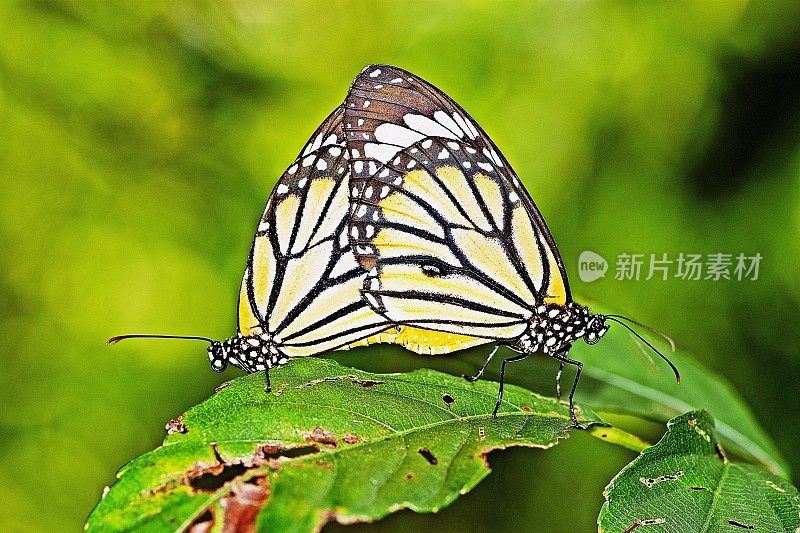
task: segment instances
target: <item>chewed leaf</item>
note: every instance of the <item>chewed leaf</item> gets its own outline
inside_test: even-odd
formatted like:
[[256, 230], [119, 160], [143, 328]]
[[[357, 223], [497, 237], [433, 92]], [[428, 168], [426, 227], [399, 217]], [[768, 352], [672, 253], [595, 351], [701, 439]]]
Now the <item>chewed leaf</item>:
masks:
[[695, 411], [680, 416], [668, 422], [668, 431], [657, 444], [647, 449], [613, 479], [604, 492], [606, 499], [598, 520], [601, 532], [662, 531], [680, 533], [690, 531], [724, 531], [795, 532], [800, 526], [800, 494], [789, 482], [770, 473], [764, 467], [730, 461], [717, 438], [713, 420], [705, 411]]
[[[327, 359], [299, 359], [272, 372], [273, 392], [265, 393], [262, 373], [234, 380], [209, 399], [168, 424], [169, 433], [161, 447], [138, 458], [119, 470], [118, 480], [89, 516], [89, 531], [142, 529], [187, 531], [193, 524], [221, 531], [221, 525], [255, 526], [258, 531], [313, 531], [331, 519], [344, 523], [375, 520], [403, 508], [430, 513], [448, 505], [490, 473], [485, 457], [490, 450], [515, 446], [549, 448], [568, 435], [571, 422], [567, 406], [511, 385], [506, 388], [505, 401], [497, 418], [490, 417], [498, 390], [495, 382], [466, 383], [462, 378], [427, 370], [401, 374], [373, 374], [343, 367]], [[583, 423], [600, 423], [595, 414], [582, 409], [578, 415]]]

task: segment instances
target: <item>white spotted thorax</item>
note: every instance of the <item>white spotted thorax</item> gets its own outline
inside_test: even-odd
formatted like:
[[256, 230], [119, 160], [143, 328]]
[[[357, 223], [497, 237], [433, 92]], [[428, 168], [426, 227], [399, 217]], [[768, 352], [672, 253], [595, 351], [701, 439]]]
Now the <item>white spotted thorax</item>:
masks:
[[239, 334], [222, 342], [214, 342], [208, 348], [208, 354], [212, 369], [217, 372], [223, 372], [229, 364], [249, 373], [263, 371], [287, 363], [288, 359], [279, 349], [273, 338], [267, 332], [260, 335], [246, 336]]
[[549, 355], [560, 353], [566, 353], [574, 342], [581, 338], [588, 344], [595, 344], [609, 330], [603, 315], [593, 315], [588, 308], [574, 302], [569, 302], [565, 305], [540, 305], [535, 309], [535, 313], [529, 320], [528, 330], [511, 346], [525, 353], [540, 352]]

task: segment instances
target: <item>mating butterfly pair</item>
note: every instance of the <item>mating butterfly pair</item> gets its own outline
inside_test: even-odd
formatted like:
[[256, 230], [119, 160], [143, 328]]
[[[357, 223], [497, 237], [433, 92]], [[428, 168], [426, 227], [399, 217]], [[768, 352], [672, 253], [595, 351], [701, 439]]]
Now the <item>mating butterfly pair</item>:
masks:
[[196, 337], [211, 342], [208, 351], [213, 370], [222, 371], [230, 364], [248, 372], [265, 371], [269, 387], [269, 368], [287, 363], [289, 359], [372, 343], [396, 343], [418, 353], [442, 354], [490, 342], [498, 343], [474, 379], [478, 379], [501, 344], [520, 353], [503, 361], [495, 415], [501, 405], [505, 365], [540, 351], [560, 361], [559, 378], [566, 363], [578, 367], [569, 398], [573, 421], [577, 425], [572, 401], [583, 364], [567, 356], [572, 343], [581, 338], [593, 345], [608, 329], [606, 321], [620, 318], [594, 314], [572, 300], [564, 266], [549, 230], [527, 191], [493, 142], [460, 106], [426, 81], [394, 66], [376, 65], [365, 68], [352, 84], [345, 100], [320, 126], [277, 183], [259, 222], [240, 289], [238, 334], [222, 342]]

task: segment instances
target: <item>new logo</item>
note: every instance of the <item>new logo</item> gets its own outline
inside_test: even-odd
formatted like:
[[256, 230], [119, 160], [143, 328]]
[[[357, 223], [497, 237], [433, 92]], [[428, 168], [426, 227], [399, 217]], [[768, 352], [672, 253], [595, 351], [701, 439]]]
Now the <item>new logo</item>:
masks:
[[608, 269], [608, 263], [603, 257], [596, 253], [588, 250], [582, 252], [579, 257], [579, 276], [582, 281], [587, 283], [592, 282], [600, 278], [604, 277]]

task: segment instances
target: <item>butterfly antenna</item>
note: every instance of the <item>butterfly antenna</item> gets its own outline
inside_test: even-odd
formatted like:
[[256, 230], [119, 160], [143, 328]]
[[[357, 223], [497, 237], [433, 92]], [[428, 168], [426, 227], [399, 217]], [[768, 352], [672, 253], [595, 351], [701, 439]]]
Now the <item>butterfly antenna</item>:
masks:
[[619, 319], [625, 320], [638, 326], [646, 330], [663, 338], [667, 341], [670, 346], [672, 352], [675, 353], [676, 351], [676, 345], [673, 339], [669, 336], [655, 329], [633, 319], [620, 315], [611, 314], [613, 315], [604, 315], [607, 317], [611, 317]]
[[677, 383], [680, 383], [680, 374], [676, 366], [662, 353], [643, 337], [634, 330], [629, 325], [618, 319], [616, 315], [605, 315], [606, 318], [623, 326], [632, 334], [640, 340], [667, 362], [667, 363], [673, 371], [675, 375]]
[[106, 341], [106, 345], [114, 344], [126, 339], [137, 338], [149, 338], [172, 339], [197, 340], [208, 342], [213, 344], [216, 340], [201, 336], [192, 336], [170, 335], [148, 334], [130, 334], [126, 335], [121, 335], [112, 337]]

